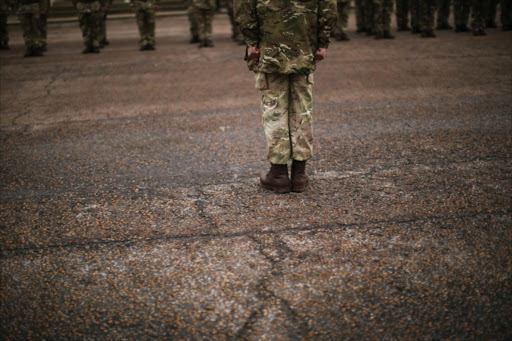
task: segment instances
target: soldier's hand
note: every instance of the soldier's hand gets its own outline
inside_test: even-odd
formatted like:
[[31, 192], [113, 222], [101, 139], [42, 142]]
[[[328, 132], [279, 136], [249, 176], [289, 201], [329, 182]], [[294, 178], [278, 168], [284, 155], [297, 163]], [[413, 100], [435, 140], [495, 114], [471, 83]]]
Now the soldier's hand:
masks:
[[256, 62], [258, 62], [260, 53], [258, 48], [254, 46], [249, 46], [247, 52], [247, 57], [249, 60], [253, 60]]
[[314, 59], [314, 63], [316, 64], [323, 60], [325, 58], [327, 50], [325, 49], [327, 48], [320, 48], [315, 52]]

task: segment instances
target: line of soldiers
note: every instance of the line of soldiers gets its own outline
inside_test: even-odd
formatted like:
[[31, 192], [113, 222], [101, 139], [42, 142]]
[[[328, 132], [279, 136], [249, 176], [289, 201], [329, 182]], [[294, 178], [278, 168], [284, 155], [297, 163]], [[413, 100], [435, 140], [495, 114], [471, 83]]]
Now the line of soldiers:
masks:
[[[8, 49], [7, 18], [12, 9], [13, 5], [17, 5], [17, 12], [22, 29], [26, 48], [25, 57], [42, 56], [47, 48], [47, 21], [50, 10], [49, 0], [0, 0], [0, 50]], [[452, 29], [448, 21], [452, 0], [397, 0], [395, 13], [398, 31], [409, 31], [421, 34], [422, 37], [435, 37], [434, 27], [439, 30]], [[474, 35], [485, 35], [485, 28], [496, 28], [497, 5], [501, 7], [501, 21], [503, 30], [512, 30], [512, 0], [453, 0], [453, 9], [455, 25], [455, 32], [467, 32], [472, 31]], [[101, 48], [109, 44], [106, 35], [106, 19], [113, 0], [71, 0], [76, 9], [85, 47], [82, 53], [99, 53]], [[391, 32], [391, 19], [395, 0], [355, 0], [357, 32], [380, 39], [393, 39]], [[199, 47], [214, 47], [212, 39], [212, 23], [214, 14], [219, 7], [218, 0], [183, 0], [187, 11], [190, 25], [191, 43], [199, 43]], [[159, 0], [130, 0], [132, 11], [135, 13], [140, 36], [139, 44], [141, 51], [155, 49], [155, 13], [159, 6]], [[332, 32], [332, 37], [338, 41], [350, 40], [345, 31], [347, 26], [350, 0], [337, 0], [338, 21]], [[233, 0], [223, 0], [223, 5], [227, 8], [232, 28], [232, 39], [240, 44], [245, 44], [241, 33], [233, 18]], [[470, 20], [471, 30], [467, 25]]]
[[[415, 34], [420, 33], [421, 37], [430, 38], [436, 37], [434, 28], [439, 30], [452, 29], [448, 22], [452, 1], [448, 0], [396, 0], [396, 8], [395, 12], [398, 31], [410, 31]], [[512, 0], [453, 0], [453, 10], [455, 25], [455, 32], [467, 32], [472, 31], [475, 36], [486, 35], [485, 28], [497, 28], [496, 22], [497, 6], [501, 6], [501, 22], [504, 31], [512, 30]], [[393, 39], [394, 37], [391, 33], [391, 19], [394, 4], [394, 0], [355, 0], [357, 33], [365, 33], [369, 36], [375, 36], [375, 39]], [[338, 23], [331, 34], [338, 41], [350, 40], [344, 31], [347, 25], [350, 0], [337, 0], [338, 10]], [[467, 25], [469, 20], [471, 24], [471, 30]]]

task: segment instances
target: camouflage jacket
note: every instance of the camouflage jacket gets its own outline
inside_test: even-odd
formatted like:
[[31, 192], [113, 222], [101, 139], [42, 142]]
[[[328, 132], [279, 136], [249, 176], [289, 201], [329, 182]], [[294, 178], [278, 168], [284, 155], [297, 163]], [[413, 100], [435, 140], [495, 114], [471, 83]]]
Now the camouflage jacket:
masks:
[[259, 62], [248, 61], [248, 65], [251, 70], [265, 73], [304, 74], [312, 73], [315, 69], [314, 54], [318, 48], [328, 48], [331, 31], [337, 20], [337, 9], [336, 0], [235, 0], [235, 17], [240, 27], [248, 46], [255, 46], [259, 48], [260, 54]]
[[192, 4], [195, 8], [207, 10], [215, 10], [216, 8], [216, 1], [214, 0], [191, 0]]

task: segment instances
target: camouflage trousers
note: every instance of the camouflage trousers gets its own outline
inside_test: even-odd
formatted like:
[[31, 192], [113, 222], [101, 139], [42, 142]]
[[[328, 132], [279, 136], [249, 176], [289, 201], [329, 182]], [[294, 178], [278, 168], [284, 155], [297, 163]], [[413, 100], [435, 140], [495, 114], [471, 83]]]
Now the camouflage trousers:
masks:
[[501, 0], [500, 3], [501, 9], [501, 13], [500, 18], [501, 16], [501, 22], [504, 28], [507, 27], [511, 27], [512, 25], [512, 0]]
[[200, 38], [199, 37], [199, 26], [197, 13], [194, 8], [193, 6], [189, 6], [188, 11], [187, 9], [188, 18], [190, 25], [190, 32], [192, 37]]
[[422, 32], [426, 31], [430, 31], [434, 30], [435, 17], [437, 5], [435, 0], [419, 0], [420, 5], [419, 22], [419, 27]]
[[454, 14], [454, 18], [456, 26], [466, 26], [468, 22], [470, 12], [471, 8], [471, 0], [454, 0], [453, 7]]
[[408, 28], [409, 16], [409, 7], [410, 1], [408, 0], [396, 0], [396, 19], [398, 28], [404, 30]]
[[290, 159], [301, 161], [308, 160], [313, 155], [312, 104], [312, 94], [313, 74], [306, 75], [302, 74], [277, 74], [255, 73], [256, 88], [259, 90], [262, 113], [262, 121], [267, 143], [267, 157], [272, 164], [287, 164]]
[[366, 23], [365, 9], [364, 4], [364, 0], [355, 0], [356, 14], [356, 20], [357, 32], [361, 32], [366, 31], [367, 28]]
[[447, 26], [448, 24], [450, 12], [450, 7], [451, 1], [449, 0], [438, 0], [437, 5], [437, 25], [440, 26]]
[[84, 43], [88, 47], [99, 48], [100, 44], [99, 43], [100, 17], [100, 10], [101, 6], [99, 0], [94, 2], [90, 3], [77, 2], [76, 6], [78, 14], [80, 26]]
[[337, 4], [338, 20], [336, 24], [333, 28], [333, 34], [338, 35], [344, 33], [344, 28], [346, 28], [347, 27], [349, 11], [349, 1], [338, 1]]
[[0, 11], [0, 44], [3, 43], [7, 44], [9, 40], [8, 31], [7, 21], [8, 19], [8, 14]]
[[[153, 5], [149, 3], [137, 2], [136, 9], [136, 18], [140, 36], [140, 45], [144, 46], [148, 44], [153, 45], [155, 44], [155, 9]], [[149, 6], [141, 6], [145, 4]]]
[[391, 15], [393, 11], [393, 0], [373, 0], [374, 16], [374, 29], [377, 34], [381, 34], [388, 30], [388, 33], [391, 29], [390, 27], [391, 21]]
[[38, 3], [34, 4], [20, 6], [19, 13], [19, 19], [23, 32], [23, 38], [27, 49], [34, 48], [40, 48], [43, 46], [41, 30], [40, 29], [40, 7]]
[[471, 15], [471, 26], [473, 31], [484, 30], [486, 26], [486, 9], [487, 1], [483, 0], [473, 0], [472, 2]]
[[214, 10], [203, 9], [195, 8], [194, 11], [196, 12], [198, 27], [199, 39], [202, 41], [211, 40], [212, 32], [212, 23], [214, 15]]

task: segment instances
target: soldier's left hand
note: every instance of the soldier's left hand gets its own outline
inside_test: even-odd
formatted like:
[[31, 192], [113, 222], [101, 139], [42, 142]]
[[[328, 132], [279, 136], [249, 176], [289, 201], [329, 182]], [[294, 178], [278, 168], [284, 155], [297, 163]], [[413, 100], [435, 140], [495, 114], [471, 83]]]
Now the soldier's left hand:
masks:
[[314, 63], [316, 64], [323, 60], [325, 58], [326, 54], [326, 48], [320, 48], [315, 52], [314, 59]]

